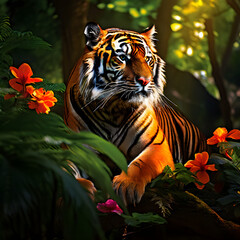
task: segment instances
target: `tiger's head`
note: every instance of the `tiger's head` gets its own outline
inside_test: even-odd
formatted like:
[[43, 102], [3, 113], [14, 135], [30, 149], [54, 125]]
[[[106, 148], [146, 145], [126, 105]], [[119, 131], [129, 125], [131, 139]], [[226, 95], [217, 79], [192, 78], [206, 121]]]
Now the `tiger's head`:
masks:
[[86, 102], [104, 99], [105, 102], [116, 96], [123, 101], [136, 104], [146, 103], [154, 104], [162, 98], [165, 81], [163, 72], [164, 62], [156, 53], [153, 41], [153, 36], [155, 33], [155, 28], [154, 26], [141, 33], [113, 28], [103, 30], [98, 24], [90, 23], [85, 26], [84, 34], [86, 38], [86, 47], [83, 59], [83, 63], [80, 72], [80, 91]]

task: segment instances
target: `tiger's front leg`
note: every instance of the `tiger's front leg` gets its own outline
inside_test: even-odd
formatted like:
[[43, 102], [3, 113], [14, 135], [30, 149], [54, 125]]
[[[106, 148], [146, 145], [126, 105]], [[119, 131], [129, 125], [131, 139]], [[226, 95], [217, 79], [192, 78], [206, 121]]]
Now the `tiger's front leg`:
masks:
[[160, 136], [150, 145], [143, 150], [130, 164], [128, 168], [127, 175], [124, 171], [119, 175], [115, 176], [113, 180], [113, 187], [117, 194], [121, 197], [125, 204], [130, 203], [134, 204], [139, 202], [144, 194], [146, 185], [159, 175], [167, 165], [174, 169], [174, 164], [172, 155], [170, 151], [169, 146], [165, 138], [161, 132]]

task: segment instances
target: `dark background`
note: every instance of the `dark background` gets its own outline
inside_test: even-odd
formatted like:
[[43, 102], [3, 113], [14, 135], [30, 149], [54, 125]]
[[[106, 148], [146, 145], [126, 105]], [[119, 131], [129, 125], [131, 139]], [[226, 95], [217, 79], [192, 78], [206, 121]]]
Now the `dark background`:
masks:
[[66, 82], [69, 74], [74, 65], [83, 52], [84, 44], [83, 30], [87, 22], [92, 21], [99, 23], [102, 28], [115, 27], [140, 31], [155, 23], [157, 32], [156, 43], [158, 53], [166, 62], [166, 72], [167, 84], [165, 90], [166, 96], [178, 106], [206, 135], [210, 136], [217, 127], [223, 126], [229, 129], [240, 128], [240, 64], [240, 39], [239, 35], [240, 29], [240, 0], [234, 0], [219, 1], [213, 0], [197, 0], [193, 1], [179, 0], [108, 0], [104, 1], [88, 0], [0, 0], [0, 14], [10, 16], [11, 27], [15, 30], [23, 32], [31, 31], [35, 35], [40, 37], [51, 44], [51, 50], [35, 49], [30, 51], [21, 49], [17, 49], [11, 52], [14, 60], [13, 65], [17, 67], [24, 62], [30, 63], [35, 74], [51, 82]]

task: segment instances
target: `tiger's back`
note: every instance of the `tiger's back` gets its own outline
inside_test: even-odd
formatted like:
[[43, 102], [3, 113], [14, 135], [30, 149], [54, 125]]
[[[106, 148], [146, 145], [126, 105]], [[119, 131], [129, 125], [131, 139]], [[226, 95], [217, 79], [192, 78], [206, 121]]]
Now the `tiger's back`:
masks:
[[110, 29], [102, 30], [97, 24], [91, 23], [85, 27], [86, 45], [85, 52], [73, 70], [68, 83], [65, 95], [65, 123], [75, 131], [88, 130], [112, 142], [123, 152], [129, 162], [129, 166], [127, 174], [123, 172], [113, 179], [113, 185], [117, 193], [122, 196], [124, 201], [134, 203], [140, 201], [145, 189], [146, 184], [159, 175], [167, 164], [174, 169], [174, 162], [184, 162], [192, 157], [195, 152], [200, 152], [206, 149], [205, 139], [195, 125], [186, 119], [186, 117], [166, 102], [163, 92], [165, 81], [163, 72], [164, 62], [156, 53], [153, 42], [154, 27], [140, 34], [136, 32], [118, 29]]

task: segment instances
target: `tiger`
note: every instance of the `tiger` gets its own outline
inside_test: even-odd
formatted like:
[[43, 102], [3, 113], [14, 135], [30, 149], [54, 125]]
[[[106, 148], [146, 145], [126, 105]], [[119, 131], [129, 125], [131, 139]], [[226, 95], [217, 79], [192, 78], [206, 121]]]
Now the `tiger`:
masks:
[[196, 126], [183, 115], [164, 95], [164, 87], [166, 83], [164, 72], [165, 63], [158, 55], [154, 44], [156, 31], [154, 25], [141, 33], [117, 28], [102, 29], [99, 24], [91, 22], [86, 25], [84, 32], [86, 43], [84, 52], [71, 72], [67, 85], [64, 99], [65, 103], [64, 119], [67, 126], [74, 131], [90, 131], [111, 142], [123, 153], [128, 163], [127, 173], [123, 171], [119, 174], [114, 176], [112, 183], [115, 191], [122, 199], [126, 205], [139, 203], [145, 191], [146, 185], [163, 172], [164, 168], [168, 166], [173, 170], [176, 162], [183, 163], [192, 158], [196, 152], [202, 152], [207, 148], [205, 138]]

